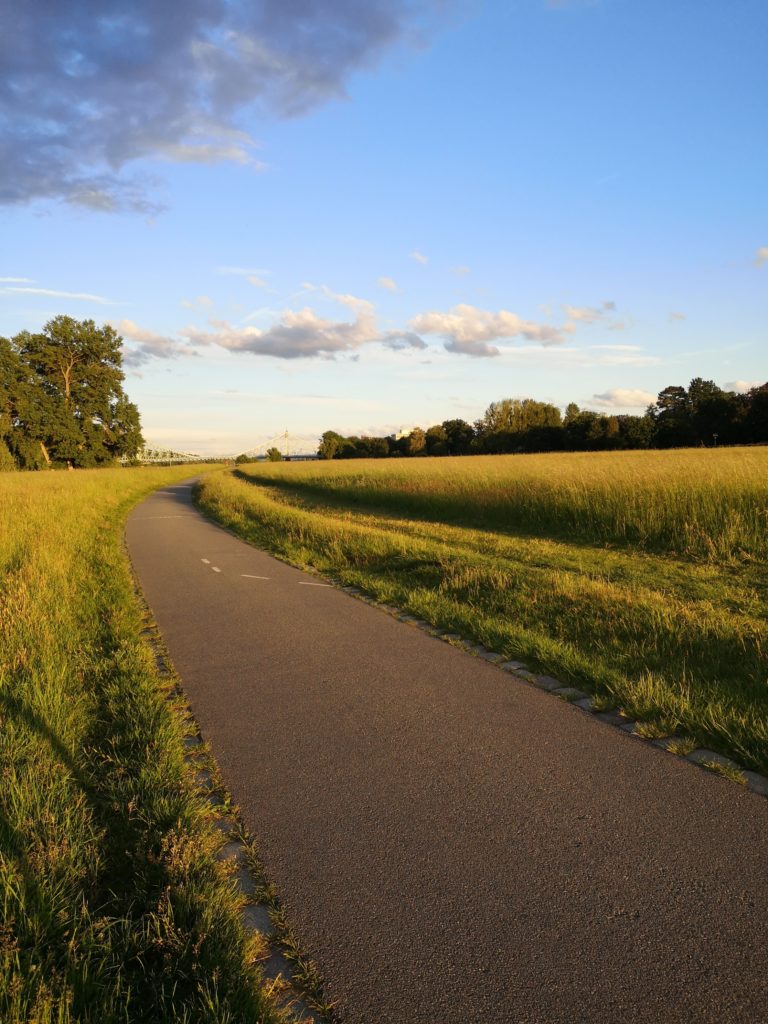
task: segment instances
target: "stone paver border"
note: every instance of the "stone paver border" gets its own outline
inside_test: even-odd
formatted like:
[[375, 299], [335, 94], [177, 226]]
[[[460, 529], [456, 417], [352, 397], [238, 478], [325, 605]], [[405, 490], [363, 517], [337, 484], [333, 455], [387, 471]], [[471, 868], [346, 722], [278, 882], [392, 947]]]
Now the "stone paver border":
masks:
[[691, 763], [720, 775], [758, 795], [768, 798], [768, 777], [759, 773], [742, 767], [724, 755], [702, 748], [694, 748], [683, 754], [674, 749], [675, 743], [683, 738], [674, 736], [655, 738], [645, 734], [642, 722], [635, 721], [618, 710], [601, 710], [590, 695], [551, 676], [533, 671], [522, 661], [511, 659], [480, 644], [466, 639], [457, 633], [435, 627], [416, 616], [379, 602], [359, 587], [343, 585], [340, 581], [324, 577], [350, 595], [397, 618], [402, 622], [425, 631], [433, 636], [495, 665], [516, 680], [550, 693], [611, 726], [615, 727], [640, 740], [651, 743], [673, 756], [683, 757]]
[[135, 595], [143, 610], [142, 639], [151, 647], [157, 672], [166, 684], [165, 696], [175, 714], [180, 716], [184, 731], [185, 763], [193, 773], [194, 785], [211, 810], [211, 825], [222, 834], [222, 844], [215, 858], [226, 867], [244, 901], [240, 919], [247, 932], [258, 935], [264, 953], [259, 959], [266, 991], [288, 1024], [336, 1024], [337, 1016], [322, 996], [322, 981], [312, 963], [303, 956], [284, 918], [275, 889], [264, 876], [253, 837], [248, 834], [237, 808], [223, 784], [213, 754], [203, 739], [152, 616], [134, 578]]
[[[245, 929], [261, 936], [265, 952], [261, 962], [266, 988], [290, 1024], [336, 1024], [338, 1018], [322, 994], [322, 981], [311, 962], [304, 959], [282, 914], [277, 895], [262, 873], [254, 840], [248, 834], [238, 812], [222, 782], [213, 755], [202, 738], [161, 637], [134, 576], [135, 594], [145, 613], [142, 635], [153, 651], [158, 674], [168, 682], [167, 698], [182, 717], [185, 729], [185, 763], [195, 771], [195, 783], [214, 812], [213, 824], [222, 834], [224, 840], [216, 858], [227, 864], [244, 900], [242, 920]], [[717, 773], [756, 794], [768, 798], [768, 776], [742, 768], [725, 756], [700, 747], [681, 754], [670, 748], [680, 737], [650, 738], [637, 729], [642, 725], [617, 710], [604, 711], [595, 706], [592, 696], [549, 675], [538, 673], [519, 660], [507, 658], [502, 654], [377, 600], [360, 588], [323, 575], [322, 579], [398, 620], [494, 665], [521, 685], [531, 685], [577, 707], [581, 711], [644, 742], [650, 742], [671, 755], [682, 756], [692, 764]], [[304, 572], [320, 575], [315, 571], [302, 566]]]

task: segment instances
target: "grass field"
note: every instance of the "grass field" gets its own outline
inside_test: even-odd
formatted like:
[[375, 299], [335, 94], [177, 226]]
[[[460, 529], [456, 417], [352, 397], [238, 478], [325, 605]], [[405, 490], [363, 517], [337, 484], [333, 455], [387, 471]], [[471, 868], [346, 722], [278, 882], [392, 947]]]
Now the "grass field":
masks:
[[768, 770], [768, 568], [768, 448], [312, 463], [263, 464], [207, 477], [198, 494], [202, 508], [245, 537], [300, 565], [309, 565], [365, 589], [376, 597], [586, 689], [647, 723], [648, 734], [676, 734], [730, 755], [747, 767]]
[[184, 757], [182, 717], [170, 705], [149, 647], [141, 638], [142, 612], [135, 599], [121, 539], [126, 511], [147, 491], [190, 475], [189, 466], [170, 469], [101, 470], [70, 473], [0, 474], [0, 898], [0, 1020], [5, 1024], [172, 1022], [268, 1022], [276, 1019], [261, 993], [253, 943], [239, 925], [239, 896], [213, 855], [222, 840], [210, 822], [210, 809], [196, 793]]

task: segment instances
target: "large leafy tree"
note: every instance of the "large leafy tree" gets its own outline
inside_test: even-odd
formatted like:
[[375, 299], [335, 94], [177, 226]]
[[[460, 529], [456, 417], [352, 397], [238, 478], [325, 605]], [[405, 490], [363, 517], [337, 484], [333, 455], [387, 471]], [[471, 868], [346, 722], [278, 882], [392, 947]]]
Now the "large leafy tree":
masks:
[[78, 321], [66, 316], [58, 316], [47, 323], [40, 333], [23, 332], [0, 347], [0, 431], [8, 423], [6, 440], [18, 463], [28, 469], [44, 464], [68, 464], [74, 466], [94, 466], [135, 454], [143, 443], [138, 410], [128, 399], [122, 387], [121, 338], [108, 324], [98, 328], [92, 320]]

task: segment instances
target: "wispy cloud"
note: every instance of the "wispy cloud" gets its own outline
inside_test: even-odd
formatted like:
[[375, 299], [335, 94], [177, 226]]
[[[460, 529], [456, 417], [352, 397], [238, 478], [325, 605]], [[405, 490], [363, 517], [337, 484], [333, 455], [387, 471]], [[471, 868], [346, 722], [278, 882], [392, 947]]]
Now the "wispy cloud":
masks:
[[235, 266], [218, 266], [216, 272], [220, 275], [228, 275], [243, 276], [248, 278], [255, 277], [260, 278], [269, 275], [269, 271], [262, 268], [251, 268]]
[[644, 390], [635, 388], [619, 388], [611, 389], [600, 394], [594, 394], [592, 400], [593, 404], [606, 408], [646, 408], [656, 400], [656, 395]]
[[471, 273], [471, 267], [464, 265], [457, 266], [451, 267], [451, 271], [455, 274], [461, 276], [465, 276]]
[[111, 300], [101, 296], [89, 293], [73, 292], [43, 288], [23, 286], [10, 286], [0, 288], [0, 294], [14, 294], [35, 295], [76, 300], [95, 303], [105, 305], [111, 304]]
[[428, 257], [419, 251], [415, 250], [410, 253], [410, 258], [415, 261], [423, 265], [427, 264], [429, 261]]
[[33, 283], [33, 279], [22, 277], [0, 277], [0, 284], [29, 284]]
[[200, 295], [191, 300], [185, 299], [181, 301], [181, 305], [186, 308], [205, 307], [209, 307], [213, 305], [213, 300], [208, 296], [204, 295]]
[[686, 318], [686, 314], [683, 312], [675, 311], [671, 311], [668, 316], [668, 320], [670, 323], [684, 321]]
[[757, 249], [755, 255], [755, 263], [758, 267], [768, 263], [768, 246], [762, 246]]
[[578, 324], [592, 325], [599, 322], [603, 326], [610, 330], [619, 331], [625, 329], [626, 322], [615, 319], [610, 319], [609, 315], [616, 312], [616, 303], [612, 301], [605, 301], [598, 307], [564, 305], [563, 309], [570, 322]]
[[386, 290], [393, 292], [397, 291], [398, 287], [395, 281], [390, 277], [382, 276], [377, 279], [378, 286]]

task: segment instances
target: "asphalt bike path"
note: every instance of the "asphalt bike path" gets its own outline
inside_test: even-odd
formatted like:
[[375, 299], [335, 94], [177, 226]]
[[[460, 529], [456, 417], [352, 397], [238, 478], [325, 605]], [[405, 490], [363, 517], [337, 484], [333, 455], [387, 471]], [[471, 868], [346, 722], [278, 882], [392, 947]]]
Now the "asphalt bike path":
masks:
[[603, 1024], [662, 1022], [768, 1022], [768, 800], [624, 733], [478, 659], [240, 541], [196, 512], [189, 482], [157, 492], [132, 511], [126, 533], [130, 557], [204, 736], [239, 807], [306, 953], [317, 962], [341, 1018], [348, 1024]]

